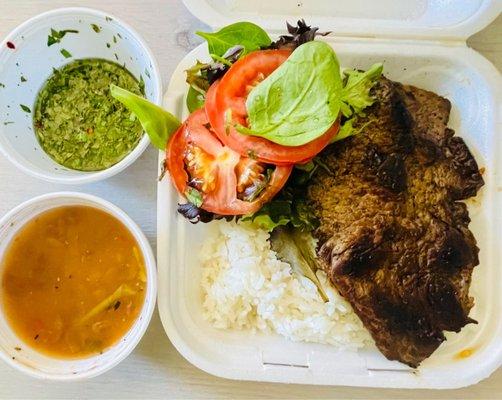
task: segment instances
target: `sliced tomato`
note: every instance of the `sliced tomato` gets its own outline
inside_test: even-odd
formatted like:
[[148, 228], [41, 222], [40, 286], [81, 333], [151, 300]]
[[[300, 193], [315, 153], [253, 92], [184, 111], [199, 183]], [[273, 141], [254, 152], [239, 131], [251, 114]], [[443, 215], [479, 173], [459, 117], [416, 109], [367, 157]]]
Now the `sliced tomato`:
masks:
[[[276, 166], [266, 165], [250, 158], [242, 156], [228, 147], [223, 145], [211, 130], [205, 111], [201, 109], [191, 114], [169, 141], [167, 151], [167, 165], [174, 184], [179, 193], [185, 196], [189, 187], [194, 187], [202, 194], [203, 200], [201, 209], [221, 215], [241, 215], [255, 212], [274, 197], [285, 184], [292, 170], [292, 166]], [[246, 190], [252, 190], [258, 188], [255, 196], [246, 196]], [[272, 170], [270, 177], [266, 173], [266, 169]], [[249, 197], [249, 202], [244, 198]]]
[[251, 155], [260, 161], [280, 165], [306, 162], [326, 147], [339, 130], [339, 123], [335, 123], [331, 129], [315, 140], [300, 146], [284, 146], [270, 141], [264, 138], [242, 134], [227, 124], [226, 117], [230, 109], [233, 122], [246, 126], [247, 122], [246, 99], [252, 88], [269, 75], [285, 61], [292, 52], [285, 50], [263, 50], [251, 53], [237, 61], [223, 77], [220, 81], [213, 84], [206, 95], [206, 103], [205, 107], [210, 123], [219, 139], [226, 145], [244, 156]]

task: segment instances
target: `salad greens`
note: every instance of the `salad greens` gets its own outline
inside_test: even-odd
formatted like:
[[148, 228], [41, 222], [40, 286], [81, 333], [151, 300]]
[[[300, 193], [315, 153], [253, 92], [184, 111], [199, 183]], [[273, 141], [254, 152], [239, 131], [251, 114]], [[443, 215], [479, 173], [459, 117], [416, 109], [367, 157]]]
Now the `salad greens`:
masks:
[[[297, 146], [305, 144], [323, 135], [335, 122], [341, 111], [345, 118], [361, 112], [374, 102], [369, 91], [382, 73], [382, 64], [375, 64], [367, 72], [351, 71], [345, 72], [347, 78], [342, 82], [338, 60], [331, 46], [323, 42], [312, 41], [299, 46], [283, 64], [249, 93], [246, 103], [250, 128], [236, 125], [236, 129], [241, 133], [264, 137], [273, 142], [287, 146]], [[350, 136], [351, 130], [345, 129], [345, 137]]]
[[315, 229], [319, 226], [319, 222], [315, 215], [306, 202], [305, 197], [306, 186], [316, 170], [321, 167], [331, 174], [329, 168], [325, 165], [317, 157], [308, 163], [303, 165], [296, 165], [286, 185], [273, 200], [264, 205], [261, 209], [254, 213], [242, 217], [241, 221], [251, 221], [255, 226], [268, 231], [272, 231], [280, 226], [286, 226], [293, 227], [304, 232], [309, 232]]
[[[288, 25], [288, 35], [284, 35], [274, 42], [262, 28], [250, 22], [240, 22], [225, 27], [214, 33], [196, 32], [206, 40], [212, 61], [207, 63], [198, 61], [186, 71], [189, 88], [186, 99], [187, 108], [191, 112], [204, 107], [206, 92], [213, 83], [222, 77], [239, 58], [253, 51], [261, 49], [288, 49], [293, 51], [289, 58], [271, 74], [253, 88], [247, 98], [246, 105], [248, 116], [247, 127], [233, 123], [230, 109], [226, 114], [227, 122], [244, 134], [260, 136], [284, 146], [299, 146], [312, 141], [323, 135], [339, 119], [340, 131], [331, 142], [342, 140], [361, 131], [370, 121], [361, 121], [365, 108], [373, 104], [371, 89], [382, 74], [382, 64], [374, 64], [368, 71], [346, 70], [341, 74], [339, 62], [331, 46], [324, 42], [314, 41], [316, 36], [329, 34], [318, 32], [318, 28], [309, 26], [301, 19], [296, 26]], [[316, 157], [308, 163], [296, 166], [286, 185], [273, 200], [263, 206], [259, 211], [241, 218], [270, 231], [276, 228], [308, 232], [317, 228], [319, 222], [305, 200], [306, 185], [317, 169], [322, 168], [330, 173], [329, 168]], [[178, 119], [167, 111], [128, 91], [112, 85], [111, 94], [121, 102], [138, 118], [154, 145], [163, 150], [169, 137], [180, 125]], [[196, 190], [189, 189], [185, 195], [189, 202], [180, 206], [179, 212], [193, 222], [206, 222], [219, 217], [202, 209], [202, 194]]]
[[295, 229], [282, 228], [274, 230], [270, 240], [272, 249], [276, 252], [279, 259], [290, 264], [293, 272], [300, 276], [304, 276], [313, 282], [317, 286], [318, 292], [324, 302], [328, 302], [329, 299], [315, 273], [319, 268], [313, 251], [314, 245], [312, 237], [308, 234]]
[[216, 60], [217, 57], [222, 57], [227, 51], [227, 50], [236, 45], [243, 46], [244, 50], [243, 55], [247, 54], [253, 51], [269, 46], [272, 41], [266, 32], [260, 27], [250, 22], [238, 22], [227, 26], [216, 32], [211, 33], [198, 31], [196, 33], [207, 41], [209, 53]]
[[357, 117], [364, 116], [364, 109], [372, 105], [374, 100], [370, 93], [371, 88], [380, 77], [384, 66], [380, 63], [376, 63], [370, 67], [367, 71], [349, 70], [344, 71], [345, 78], [342, 98], [345, 100], [342, 104], [342, 112], [344, 119], [339, 131], [332, 141], [332, 143], [357, 134], [373, 121], [367, 121], [356, 129], [353, 125]]
[[263, 137], [273, 142], [287, 146], [298, 146], [309, 142], [324, 134], [334, 123], [338, 117], [340, 110], [340, 101], [342, 89], [342, 80], [339, 72], [340, 68], [337, 58], [331, 46], [323, 42], [312, 41], [299, 46], [283, 64], [249, 93], [246, 103], [250, 128], [237, 127], [239, 132]]
[[190, 87], [187, 93], [186, 104], [189, 111], [191, 113], [203, 107], [205, 103], [205, 98], [204, 94], [201, 93], [192, 87]]
[[110, 87], [111, 95], [131, 111], [137, 117], [145, 131], [154, 145], [161, 150], [165, 150], [166, 145], [169, 137], [178, 129], [181, 124], [179, 120], [173, 115], [167, 111], [143, 98], [117, 86], [112, 84]]
[[315, 40], [315, 36], [327, 36], [332, 32], [318, 32], [319, 27], [312, 27], [306, 24], [305, 19], [297, 20], [297, 25], [295, 26], [290, 24], [286, 22], [287, 27], [288, 35], [281, 35], [278, 40], [274, 41], [268, 48], [275, 49], [286, 49], [293, 50], [297, 47], [307, 42]]
[[204, 63], [197, 61], [195, 65], [185, 71], [186, 73], [186, 81], [190, 86], [186, 101], [187, 107], [191, 112], [201, 107], [205, 101], [205, 95], [211, 84], [223, 76], [230, 67], [242, 54], [245, 47], [237, 45], [230, 48], [221, 56], [217, 56], [213, 54], [213, 61], [216, 57], [218, 59], [210, 63]]
[[370, 95], [370, 91], [374, 84], [381, 76], [383, 68], [383, 64], [377, 63], [371, 66], [367, 71], [349, 70], [344, 70], [345, 80], [341, 95], [342, 97], [342, 112], [346, 118], [356, 114], [361, 114], [364, 109], [372, 105], [374, 101], [373, 97]]
[[189, 202], [195, 206], [196, 207], [201, 207], [203, 203], [203, 200], [201, 192], [196, 189], [192, 187], [188, 187], [185, 192], [185, 196]]
[[303, 199], [296, 199], [282, 195], [266, 204], [258, 211], [250, 215], [247, 215], [241, 218], [242, 221], [251, 221], [257, 227], [268, 231], [272, 231], [278, 227], [289, 225], [305, 232], [313, 230], [318, 227], [319, 222]]

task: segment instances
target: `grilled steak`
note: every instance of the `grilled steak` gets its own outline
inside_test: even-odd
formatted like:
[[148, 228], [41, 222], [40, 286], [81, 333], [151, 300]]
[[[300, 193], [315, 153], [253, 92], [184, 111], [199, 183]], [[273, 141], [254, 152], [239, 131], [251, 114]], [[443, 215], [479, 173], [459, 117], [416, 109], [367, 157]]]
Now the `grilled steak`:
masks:
[[331, 170], [318, 169], [308, 189], [307, 199], [322, 224], [313, 234], [319, 239], [318, 255], [325, 270], [336, 288], [352, 305], [355, 311], [371, 334], [381, 352], [388, 358], [416, 367], [446, 339], [442, 331], [459, 331], [465, 324], [476, 322], [467, 316], [474, 302], [468, 294], [473, 267], [478, 264], [478, 250], [474, 237], [467, 227], [470, 221], [466, 205], [458, 201], [475, 195], [483, 183], [477, 164], [463, 140], [447, 127], [450, 110], [449, 101], [433, 93], [382, 78], [373, 89], [377, 100], [360, 123], [361, 133], [328, 148], [319, 156]]

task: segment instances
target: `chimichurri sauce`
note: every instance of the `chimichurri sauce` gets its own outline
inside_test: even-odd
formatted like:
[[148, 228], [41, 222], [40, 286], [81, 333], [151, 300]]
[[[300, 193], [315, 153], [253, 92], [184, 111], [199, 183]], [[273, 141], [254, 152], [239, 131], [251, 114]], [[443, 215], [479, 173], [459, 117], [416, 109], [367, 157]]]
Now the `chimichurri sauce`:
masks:
[[143, 96], [144, 87], [143, 82], [139, 82], [128, 70], [116, 63], [101, 59], [82, 59], [67, 64], [53, 73], [39, 92], [35, 106], [34, 119], [35, 134], [44, 151], [58, 163], [71, 169], [86, 171], [103, 170], [117, 163], [133, 150], [141, 138], [143, 130], [139, 121], [119, 102], [110, 95], [109, 87], [111, 83]]

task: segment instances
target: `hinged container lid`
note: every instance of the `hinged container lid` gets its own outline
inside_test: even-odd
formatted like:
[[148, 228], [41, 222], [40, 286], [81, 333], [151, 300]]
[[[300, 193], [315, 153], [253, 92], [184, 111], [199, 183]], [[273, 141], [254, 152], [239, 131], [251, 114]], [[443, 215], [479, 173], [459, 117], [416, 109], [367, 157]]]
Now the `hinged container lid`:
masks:
[[502, 0], [381, 0], [375, 1], [359, 0], [182, 0], [186, 6], [194, 16], [214, 28], [224, 26], [234, 22], [245, 20], [253, 22], [272, 32], [284, 32], [285, 21], [295, 22], [298, 18], [305, 18], [310, 25], [319, 26], [322, 30], [332, 30], [336, 36], [365, 36], [433, 40], [464, 40], [482, 29], [495, 19], [502, 10]]

